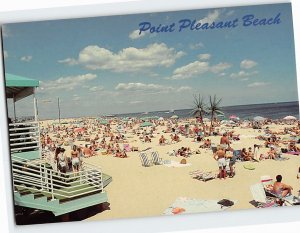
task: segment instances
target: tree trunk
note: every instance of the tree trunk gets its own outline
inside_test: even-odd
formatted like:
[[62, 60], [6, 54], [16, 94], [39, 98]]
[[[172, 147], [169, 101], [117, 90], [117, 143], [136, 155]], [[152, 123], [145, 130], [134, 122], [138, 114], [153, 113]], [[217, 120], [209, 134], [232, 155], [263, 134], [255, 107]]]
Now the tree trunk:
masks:
[[203, 130], [203, 134], [205, 137], [206, 132], [203, 120], [203, 117], [201, 113], [200, 114], [201, 122], [200, 122], [202, 126]]
[[213, 124], [214, 112], [212, 112], [211, 121], [211, 123], [209, 133], [211, 135]]

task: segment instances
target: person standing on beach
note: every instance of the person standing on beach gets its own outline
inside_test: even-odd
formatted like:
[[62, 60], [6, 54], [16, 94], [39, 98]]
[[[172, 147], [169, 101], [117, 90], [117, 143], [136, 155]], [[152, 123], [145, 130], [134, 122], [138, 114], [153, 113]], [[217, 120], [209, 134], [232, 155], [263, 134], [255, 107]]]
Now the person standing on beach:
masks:
[[227, 136], [227, 133], [223, 133], [223, 135], [220, 140], [220, 145], [223, 149], [228, 150], [230, 147], [230, 142]]
[[226, 153], [224, 148], [220, 146], [219, 146], [215, 155], [215, 159], [218, 161], [219, 173], [218, 177], [221, 179], [225, 179], [226, 175], [226, 162], [225, 157]]

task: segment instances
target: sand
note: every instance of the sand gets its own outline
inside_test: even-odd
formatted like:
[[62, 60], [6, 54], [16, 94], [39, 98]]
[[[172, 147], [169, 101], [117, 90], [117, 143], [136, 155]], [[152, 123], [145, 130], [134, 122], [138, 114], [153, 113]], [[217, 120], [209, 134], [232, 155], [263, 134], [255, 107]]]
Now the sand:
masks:
[[[96, 156], [84, 159], [84, 161], [101, 167], [103, 172], [110, 175], [113, 180], [105, 189], [108, 195], [109, 209], [102, 212], [85, 220], [96, 220], [126, 218], [154, 216], [161, 216], [166, 209], [179, 197], [183, 197], [210, 200], [220, 200], [224, 198], [237, 201], [237, 203], [228, 210], [231, 211], [242, 209], [251, 209], [256, 208], [250, 203], [253, 199], [250, 189], [250, 185], [260, 182], [261, 176], [268, 175], [275, 179], [276, 175], [281, 174], [283, 177], [283, 182], [293, 186], [293, 194], [297, 196], [300, 189], [300, 179], [297, 179], [298, 168], [300, 165], [300, 156], [284, 155], [290, 159], [283, 161], [265, 160], [258, 162], [237, 162], [235, 165], [236, 176], [233, 178], [226, 178], [225, 180], [215, 179], [205, 182], [194, 179], [188, 173], [195, 170], [212, 171], [218, 173], [217, 161], [212, 157], [212, 151], [207, 149], [200, 149], [201, 154], [194, 154], [186, 159], [190, 166], [182, 167], [168, 167], [164, 165], [155, 165], [148, 167], [143, 167], [139, 157], [139, 152], [128, 152], [128, 158], [117, 158], [110, 155], [103, 155], [100, 153]], [[137, 136], [128, 139], [130, 146], [136, 146], [141, 150], [151, 147], [146, 152], [150, 158], [150, 151], [157, 151], [160, 157], [164, 160], [173, 160], [179, 162], [183, 157], [170, 156], [168, 153], [174, 149], [176, 150], [183, 146], [189, 147], [193, 150], [199, 149], [200, 143], [193, 142], [193, 138], [180, 137], [181, 141], [178, 143], [162, 146], [158, 145], [158, 140], [161, 135], [162, 128], [160, 126], [151, 143], [144, 143], [138, 140]], [[231, 146], [235, 149], [247, 148], [256, 144], [262, 145], [264, 142], [254, 138], [262, 133], [257, 130], [249, 128], [243, 129], [235, 126], [234, 130], [236, 134], [240, 134], [240, 141], [233, 142]], [[277, 125], [273, 124], [269, 126], [271, 130], [279, 131], [288, 125]], [[255, 170], [247, 170], [242, 166], [246, 163], [253, 163]], [[218, 144], [220, 140], [221, 136], [210, 136], [212, 142]], [[266, 148], [261, 148], [259, 153], [265, 153], [270, 149]], [[166, 138], [169, 138], [169, 134], [164, 134]], [[81, 144], [84, 142], [75, 142]]]

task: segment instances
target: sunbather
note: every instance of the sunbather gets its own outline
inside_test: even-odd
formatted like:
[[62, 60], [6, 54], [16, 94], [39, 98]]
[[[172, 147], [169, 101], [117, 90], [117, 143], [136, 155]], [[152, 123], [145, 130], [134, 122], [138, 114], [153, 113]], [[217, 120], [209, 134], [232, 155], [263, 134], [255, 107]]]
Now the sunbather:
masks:
[[252, 161], [251, 153], [250, 155], [249, 152], [246, 151], [246, 148], [243, 148], [241, 152], [241, 156], [244, 161]]
[[276, 181], [273, 186], [273, 192], [276, 194], [282, 196], [280, 197], [284, 197], [288, 195], [289, 194], [291, 194], [291, 191], [294, 189], [289, 185], [287, 185], [281, 182], [282, 181], [282, 177], [281, 175], [277, 175], [276, 177]]
[[162, 135], [159, 140], [159, 145], [164, 145], [166, 142], [166, 140], [163, 135]]

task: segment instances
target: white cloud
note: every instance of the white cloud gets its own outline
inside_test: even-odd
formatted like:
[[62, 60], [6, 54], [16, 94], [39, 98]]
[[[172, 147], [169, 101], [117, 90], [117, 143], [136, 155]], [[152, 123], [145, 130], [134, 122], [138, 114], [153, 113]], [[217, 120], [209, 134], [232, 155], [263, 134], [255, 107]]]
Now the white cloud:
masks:
[[4, 55], [4, 59], [8, 58], [8, 53], [5, 49], [3, 55]]
[[211, 54], [199, 54], [198, 57], [200, 60], [209, 60], [211, 58]]
[[119, 91], [128, 92], [142, 92], [143, 94], [148, 93], [146, 94], [153, 93], [161, 93], [178, 92], [182, 92], [192, 90], [192, 88], [188, 86], [182, 86], [178, 88], [178, 87], [167, 86], [155, 84], [135, 83], [119, 83], [115, 88], [115, 90]]
[[199, 20], [198, 19], [198, 23], [204, 24], [205, 23], [211, 24], [213, 22], [219, 19], [220, 15], [220, 10], [214, 10], [213, 12], [209, 12], [207, 16], [206, 17]]
[[230, 68], [231, 66], [231, 64], [224, 62], [220, 62], [222, 63], [219, 63], [210, 67], [210, 71], [217, 74], [221, 73], [225, 70]]
[[136, 30], [132, 31], [129, 35], [129, 38], [133, 40], [140, 39], [146, 35], [146, 32], [143, 31], [143, 33], [142, 31], [140, 35], [139, 32], [140, 34], [140, 30]]
[[168, 79], [180, 80], [183, 79], [188, 79], [193, 77], [207, 72], [208, 70], [209, 72], [209, 63], [207, 62], [200, 61], [196, 61], [189, 64], [178, 68], [173, 71], [173, 75], [169, 78]]
[[72, 90], [77, 87], [83, 86], [85, 82], [95, 79], [97, 76], [98, 75], [88, 73], [88, 74], [73, 76], [71, 76], [61, 77], [53, 81], [51, 81], [41, 82], [40, 85], [42, 91], [49, 90], [63, 90], [61, 89], [68, 90]]
[[65, 59], [60, 61], [61, 63], [65, 63], [70, 65], [78, 63], [88, 69], [93, 70], [110, 70], [116, 72], [130, 72], [143, 71], [143, 70], [155, 67], [169, 67], [174, 64], [176, 60], [184, 55], [184, 52], [180, 51], [178, 52], [173, 48], [169, 48], [166, 44], [162, 43], [155, 43], [151, 44], [144, 48], [137, 48], [131, 47], [125, 48], [115, 53], [109, 50], [95, 45], [87, 46], [80, 52], [77, 60], [70, 58]]
[[246, 85], [249, 87], [260, 87], [269, 85], [269, 83], [263, 82], [253, 82], [253, 83]]
[[246, 60], [248, 59], [244, 60], [240, 63], [240, 67], [243, 69], [250, 69], [256, 66], [257, 64], [256, 62], [252, 60]]
[[89, 88], [89, 91], [94, 92], [103, 91], [104, 89], [104, 87], [102, 86], [96, 86]]
[[174, 70], [172, 76], [165, 79], [178, 80], [180, 80], [187, 79], [202, 75], [203, 74], [209, 72], [216, 73], [214, 74], [224, 73], [223, 71], [230, 68], [231, 64], [223, 62], [220, 63], [215, 65], [210, 66], [209, 62], [203, 61], [195, 61], [193, 62], [188, 64], [184, 66], [178, 68]]
[[119, 83], [115, 88], [115, 90], [124, 91], [160, 91], [165, 90], [166, 87], [161, 85], [156, 84], [152, 84], [136, 83]]
[[130, 101], [129, 104], [139, 104], [145, 102], [143, 101], [138, 100], [134, 101]]
[[75, 101], [79, 101], [81, 98], [77, 95], [73, 95], [73, 99], [71, 100]]
[[66, 64], [71, 66], [76, 65], [78, 64], [77, 60], [72, 58], [65, 58], [67, 59], [59, 60], [57, 61], [60, 63]]
[[204, 47], [204, 44], [200, 42], [195, 44], [191, 44], [190, 43], [189, 48], [193, 50], [195, 49], [199, 49]]
[[181, 92], [188, 91], [192, 90], [192, 88], [188, 86], [182, 86], [176, 90], [178, 91], [176, 92]]
[[239, 73], [233, 73], [229, 76], [232, 78], [244, 78], [244, 79], [251, 76], [258, 74], [258, 72], [256, 71], [250, 72], [246, 72], [242, 70], [242, 71], [237, 72]]
[[26, 62], [30, 62], [32, 60], [32, 56], [24, 56], [20, 58], [21, 61]]

